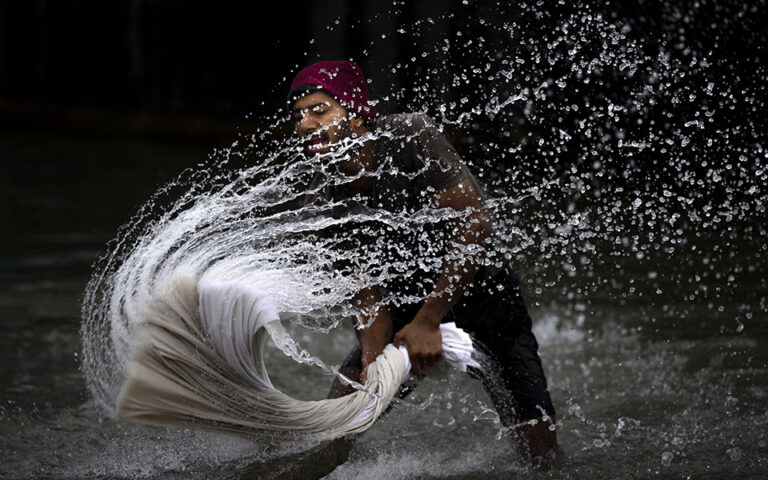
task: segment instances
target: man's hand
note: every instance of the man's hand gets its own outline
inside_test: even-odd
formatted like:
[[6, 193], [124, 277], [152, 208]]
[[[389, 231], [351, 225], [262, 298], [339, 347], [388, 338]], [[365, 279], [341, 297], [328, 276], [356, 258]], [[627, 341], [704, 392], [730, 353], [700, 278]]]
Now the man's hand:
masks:
[[423, 369], [437, 362], [442, 357], [442, 336], [439, 327], [439, 317], [435, 323], [434, 319], [423, 317], [420, 312], [413, 321], [408, 324], [395, 335], [393, 344], [397, 347], [403, 345], [407, 348], [412, 366], [413, 373], [418, 373]]

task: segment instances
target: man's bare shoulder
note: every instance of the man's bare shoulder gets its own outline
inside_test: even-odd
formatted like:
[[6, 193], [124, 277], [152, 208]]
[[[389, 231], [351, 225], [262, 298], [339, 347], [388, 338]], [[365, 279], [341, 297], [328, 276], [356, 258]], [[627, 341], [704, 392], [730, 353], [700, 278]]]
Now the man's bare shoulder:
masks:
[[418, 133], [428, 128], [436, 128], [434, 120], [426, 114], [420, 113], [398, 113], [379, 117], [376, 121], [376, 129], [396, 134], [405, 135]]

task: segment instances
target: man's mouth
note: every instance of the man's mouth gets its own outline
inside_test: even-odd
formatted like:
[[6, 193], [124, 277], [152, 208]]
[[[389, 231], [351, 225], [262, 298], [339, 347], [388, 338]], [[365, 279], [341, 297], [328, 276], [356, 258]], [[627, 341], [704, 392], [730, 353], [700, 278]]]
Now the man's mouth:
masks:
[[317, 152], [322, 151], [328, 148], [330, 144], [328, 137], [323, 134], [318, 135], [314, 135], [305, 141], [305, 147], [308, 151], [313, 152]]

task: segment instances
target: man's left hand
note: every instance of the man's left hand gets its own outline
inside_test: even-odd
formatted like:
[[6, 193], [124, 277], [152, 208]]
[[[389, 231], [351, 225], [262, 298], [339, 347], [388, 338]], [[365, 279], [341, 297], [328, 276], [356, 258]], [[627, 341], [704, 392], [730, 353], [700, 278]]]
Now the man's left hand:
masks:
[[439, 327], [439, 322], [434, 322], [417, 316], [413, 321], [408, 324], [395, 335], [393, 344], [397, 347], [404, 345], [407, 349], [409, 353], [413, 373], [418, 373], [423, 369], [437, 362], [442, 357], [442, 336]]

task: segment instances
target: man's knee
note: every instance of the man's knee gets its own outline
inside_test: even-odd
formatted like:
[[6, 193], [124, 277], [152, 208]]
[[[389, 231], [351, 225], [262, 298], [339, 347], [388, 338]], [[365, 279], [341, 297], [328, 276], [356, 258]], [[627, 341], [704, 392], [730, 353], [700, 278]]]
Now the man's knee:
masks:
[[340, 375], [335, 378], [333, 382], [327, 398], [337, 398], [354, 393], [355, 389], [346, 381], [342, 381], [341, 374], [347, 379], [359, 383], [362, 372], [362, 348], [358, 345], [350, 352], [343, 362], [339, 370]]
[[[339, 398], [354, 393], [356, 390], [352, 385], [344, 381], [338, 376], [333, 381], [328, 397], [329, 398]], [[341, 367], [338, 372], [348, 379], [356, 382], [360, 382], [361, 369], [353, 367]]]

